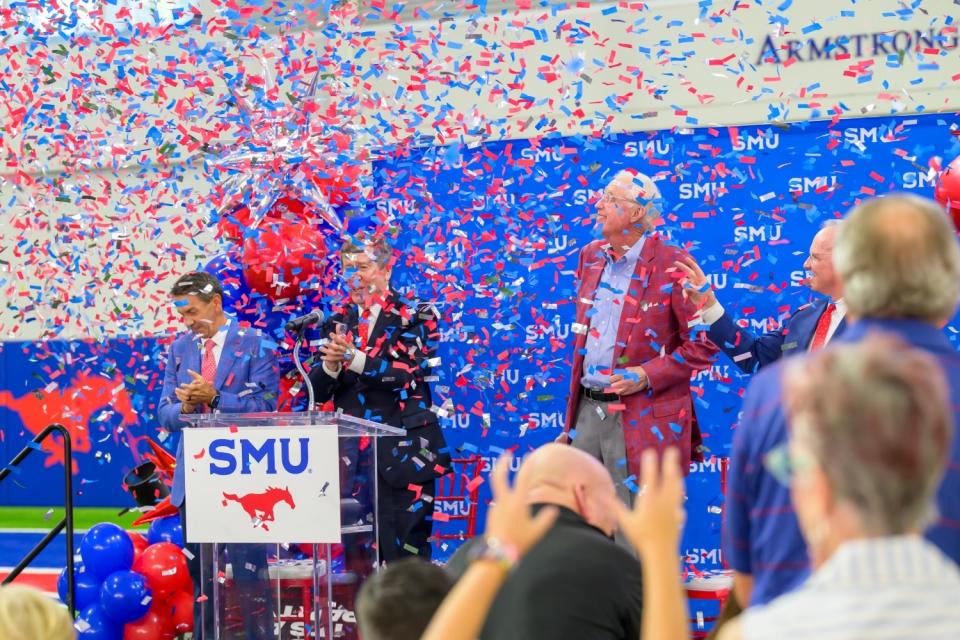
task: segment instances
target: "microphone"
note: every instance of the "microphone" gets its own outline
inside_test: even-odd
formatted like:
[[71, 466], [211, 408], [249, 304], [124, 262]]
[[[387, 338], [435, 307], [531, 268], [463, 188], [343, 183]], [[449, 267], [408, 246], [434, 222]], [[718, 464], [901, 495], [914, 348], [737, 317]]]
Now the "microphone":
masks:
[[299, 332], [306, 328], [323, 322], [324, 318], [324, 314], [320, 311], [314, 311], [310, 313], [293, 319], [287, 322], [285, 326], [286, 331], [292, 333]]

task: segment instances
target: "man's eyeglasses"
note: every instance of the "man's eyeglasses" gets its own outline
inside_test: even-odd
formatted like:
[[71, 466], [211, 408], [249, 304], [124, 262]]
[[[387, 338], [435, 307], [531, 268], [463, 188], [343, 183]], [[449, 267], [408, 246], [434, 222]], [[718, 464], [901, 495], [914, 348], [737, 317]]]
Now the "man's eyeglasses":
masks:
[[602, 202], [606, 204], [611, 204], [617, 201], [625, 202], [631, 204], [642, 206], [649, 201], [627, 198], [613, 195], [605, 191], [598, 199], [598, 202]]

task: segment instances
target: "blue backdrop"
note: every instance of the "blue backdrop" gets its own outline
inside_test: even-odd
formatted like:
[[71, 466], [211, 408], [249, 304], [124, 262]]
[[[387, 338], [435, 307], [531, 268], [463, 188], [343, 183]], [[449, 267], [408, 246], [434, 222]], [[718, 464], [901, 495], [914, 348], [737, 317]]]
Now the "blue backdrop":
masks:
[[[823, 221], [842, 216], [858, 199], [899, 189], [931, 196], [935, 174], [929, 171], [930, 159], [960, 156], [957, 115], [928, 115], [885, 119], [847, 119], [825, 122], [507, 141], [468, 148], [452, 146], [397, 150], [375, 164], [375, 176], [385, 197], [376, 205], [396, 222], [404, 258], [395, 275], [395, 283], [437, 303], [444, 317], [434, 393], [448, 415], [444, 420], [448, 442], [465, 453], [478, 452], [489, 461], [508, 448], [517, 447], [516, 467], [528, 451], [555, 438], [562, 429], [572, 351], [571, 330], [577, 253], [592, 237], [592, 198], [620, 168], [634, 168], [656, 177], [665, 201], [666, 233], [689, 249], [712, 278], [721, 302], [758, 332], [771, 327], [810, 296], [799, 283], [810, 240]], [[6, 343], [0, 347], [0, 412], [3, 460], [9, 460], [33, 435], [13, 401], [30, 395], [64, 405], [106, 390], [104, 410], [92, 406], [83, 416], [89, 443], [77, 455], [82, 505], [128, 505], [118, 482], [134, 463], [139, 436], [156, 433], [155, 413], [164, 344], [154, 339], [104, 342]], [[707, 446], [715, 456], [726, 456], [747, 379], [725, 358], [693, 380], [697, 410]], [[683, 545], [689, 564], [698, 569], [717, 568], [722, 503], [717, 464], [695, 464], [689, 477], [688, 526]], [[3, 504], [60, 504], [55, 473], [36, 461], [0, 488]], [[958, 332], [951, 324], [946, 330], [954, 341]], [[489, 498], [483, 485], [480, 503]]]

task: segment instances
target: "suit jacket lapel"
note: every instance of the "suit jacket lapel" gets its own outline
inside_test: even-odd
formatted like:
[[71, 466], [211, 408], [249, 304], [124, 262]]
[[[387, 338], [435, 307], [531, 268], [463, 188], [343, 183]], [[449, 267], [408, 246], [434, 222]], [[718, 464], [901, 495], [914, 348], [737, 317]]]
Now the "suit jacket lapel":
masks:
[[217, 364], [217, 368], [214, 380], [214, 387], [218, 390], [222, 388], [229, 372], [233, 370], [236, 360], [236, 355], [240, 348], [239, 324], [235, 319], [231, 321], [220, 357]]
[[[595, 295], [601, 278], [605, 263], [601, 255], [598, 260], [591, 258], [589, 263], [583, 266], [582, 284], [579, 290], [580, 295], [576, 301], [577, 310], [577, 322], [587, 326], [589, 331], [590, 319], [586, 314], [593, 306], [580, 300], [592, 300]], [[587, 331], [576, 335], [575, 346], [575, 359], [582, 359], [582, 350], [586, 343]], [[600, 252], [606, 250], [601, 248]]]
[[181, 353], [177, 371], [179, 384], [192, 382], [193, 378], [188, 372], [193, 371], [200, 373], [201, 369], [201, 356], [202, 344], [195, 335], [191, 335], [185, 346], [181, 349]]
[[623, 299], [623, 303], [614, 351], [613, 368], [619, 368], [619, 362], [625, 348], [629, 335], [637, 324], [626, 320], [635, 318], [642, 313], [641, 303], [650, 280], [652, 264], [660, 244], [659, 238], [652, 234], [645, 238], [643, 247]]

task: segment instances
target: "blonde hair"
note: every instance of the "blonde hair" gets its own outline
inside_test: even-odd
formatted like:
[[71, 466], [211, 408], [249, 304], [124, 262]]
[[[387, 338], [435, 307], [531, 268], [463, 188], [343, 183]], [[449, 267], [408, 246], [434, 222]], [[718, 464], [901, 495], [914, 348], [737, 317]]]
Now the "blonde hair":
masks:
[[75, 640], [77, 636], [70, 616], [66, 608], [55, 601], [49, 596], [33, 588], [17, 585], [0, 586], [0, 640]]

